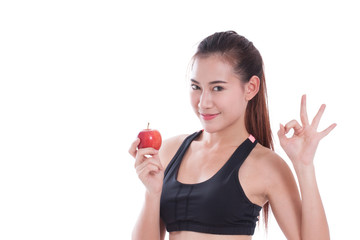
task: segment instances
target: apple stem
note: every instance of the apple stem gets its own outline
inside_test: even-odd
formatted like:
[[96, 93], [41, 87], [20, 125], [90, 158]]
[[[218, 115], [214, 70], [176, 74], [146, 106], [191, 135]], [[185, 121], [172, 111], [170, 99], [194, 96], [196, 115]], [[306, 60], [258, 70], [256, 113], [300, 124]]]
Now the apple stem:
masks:
[[147, 128], [147, 129], [151, 129], [149, 127], [150, 123], [148, 121]]

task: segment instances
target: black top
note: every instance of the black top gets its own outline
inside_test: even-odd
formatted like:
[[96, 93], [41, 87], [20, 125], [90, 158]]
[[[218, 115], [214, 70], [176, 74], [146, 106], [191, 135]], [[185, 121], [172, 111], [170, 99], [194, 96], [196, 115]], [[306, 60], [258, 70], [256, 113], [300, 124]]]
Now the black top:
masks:
[[203, 182], [195, 184], [184, 184], [177, 181], [178, 170], [184, 155], [193, 140], [200, 135], [202, 130], [187, 137], [182, 144], [173, 158], [170, 162], [165, 171], [162, 194], [160, 204], [160, 215], [166, 226], [167, 231], [191, 231], [214, 234], [237, 235], [253, 235], [256, 225], [261, 207], [253, 203], [248, 199], [243, 190], [239, 181], [238, 174], [239, 169], [244, 161], [258, 142], [251, 136], [240, 145], [220, 170], [213, 176], [209, 179]]

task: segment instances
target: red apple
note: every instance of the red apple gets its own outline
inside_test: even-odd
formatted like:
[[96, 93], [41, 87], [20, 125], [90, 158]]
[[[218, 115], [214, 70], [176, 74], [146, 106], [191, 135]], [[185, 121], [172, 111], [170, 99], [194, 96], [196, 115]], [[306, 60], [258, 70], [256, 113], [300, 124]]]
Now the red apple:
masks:
[[139, 150], [141, 148], [147, 148], [149, 147], [159, 150], [162, 142], [162, 139], [159, 131], [152, 129], [149, 128], [149, 122], [147, 127], [148, 128], [143, 130], [138, 134], [138, 138], [140, 139], [140, 142], [138, 146]]

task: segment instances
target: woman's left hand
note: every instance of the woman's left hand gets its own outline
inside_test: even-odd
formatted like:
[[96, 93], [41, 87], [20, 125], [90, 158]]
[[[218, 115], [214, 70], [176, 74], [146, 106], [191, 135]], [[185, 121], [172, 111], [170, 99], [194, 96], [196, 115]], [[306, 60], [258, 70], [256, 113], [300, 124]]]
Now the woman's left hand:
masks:
[[[300, 115], [302, 124], [301, 126], [296, 120], [289, 121], [284, 127], [281, 123], [278, 133], [280, 144], [294, 165], [302, 164], [303, 165], [308, 165], [313, 163], [313, 161], [317, 147], [321, 139], [330, 133], [336, 126], [336, 124], [331, 125], [323, 131], [319, 132], [317, 130], [320, 120], [324, 112], [326, 106], [323, 104], [314, 118], [310, 125], [307, 114], [306, 105], [306, 95], [302, 95]], [[292, 129], [294, 129], [294, 133], [292, 137], [289, 138], [285, 135]]]

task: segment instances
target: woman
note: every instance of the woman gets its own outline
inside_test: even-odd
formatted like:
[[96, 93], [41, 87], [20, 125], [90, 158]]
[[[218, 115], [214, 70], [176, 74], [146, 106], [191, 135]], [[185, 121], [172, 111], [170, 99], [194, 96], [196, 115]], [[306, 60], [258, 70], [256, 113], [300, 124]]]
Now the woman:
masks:
[[[190, 84], [190, 96], [192, 106], [204, 129], [193, 134], [177, 136], [165, 141], [159, 152], [152, 148], [138, 149], [139, 138], [131, 146], [129, 152], [136, 160], [135, 165], [137, 173], [146, 188], [145, 203], [133, 232], [133, 239], [164, 239], [166, 228], [171, 240], [185, 239], [190, 240], [214, 239], [248, 240], [253, 235], [260, 209], [264, 210], [265, 224], [267, 220], [268, 206], [270, 206], [279, 225], [287, 239], [329, 239], [329, 229], [316, 181], [313, 160], [319, 141], [329, 133], [337, 124], [332, 125], [322, 132], [317, 132], [317, 127], [325, 108], [323, 104], [312, 122], [308, 120], [306, 108], [306, 95], [301, 98], [301, 124], [294, 120], [279, 128], [278, 134], [281, 146], [292, 161], [300, 188], [301, 198], [293, 175], [287, 164], [273, 151], [273, 144], [267, 107], [266, 88], [261, 55], [251, 42], [233, 31], [214, 33], [202, 41], [199, 45], [192, 64]], [[295, 134], [289, 139], [286, 135], [292, 128]]]

